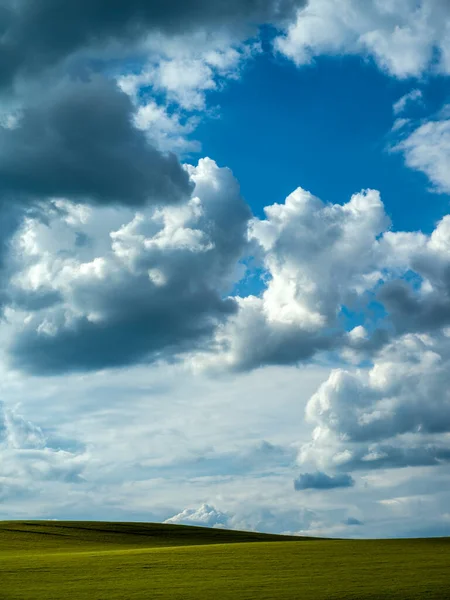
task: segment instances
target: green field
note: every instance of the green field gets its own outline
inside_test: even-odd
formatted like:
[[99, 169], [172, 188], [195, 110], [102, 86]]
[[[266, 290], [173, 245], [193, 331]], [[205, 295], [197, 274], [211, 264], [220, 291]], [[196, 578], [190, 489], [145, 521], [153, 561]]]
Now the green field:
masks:
[[450, 599], [450, 539], [367, 541], [317, 540], [305, 538], [287, 538], [250, 533], [167, 525], [88, 522], [0, 522], [0, 600], [24, 599], [31, 600], [62, 600], [195, 599], [287, 599], [292, 600], [359, 599]]

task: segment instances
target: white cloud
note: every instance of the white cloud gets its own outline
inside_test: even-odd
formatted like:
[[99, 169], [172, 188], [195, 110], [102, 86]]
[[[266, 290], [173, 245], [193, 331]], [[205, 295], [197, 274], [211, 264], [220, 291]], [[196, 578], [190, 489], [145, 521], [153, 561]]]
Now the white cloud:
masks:
[[358, 0], [310, 0], [306, 7], [299, 10], [296, 22], [290, 25], [285, 33], [276, 40], [276, 48], [299, 65], [311, 63], [315, 57], [325, 54], [330, 55], [357, 54], [372, 57], [381, 69], [398, 78], [419, 77], [427, 70], [434, 67], [445, 74], [450, 73], [450, 34], [449, 25], [450, 5], [446, 2], [437, 2], [433, 0], [369, 0], [365, 3]]
[[410, 119], [402, 118], [397, 118], [394, 122], [391, 131], [394, 132], [398, 131], [402, 129], [407, 125], [410, 123]]
[[450, 399], [449, 390], [450, 344], [446, 336], [408, 334], [391, 343], [379, 353], [371, 369], [351, 371], [339, 369], [333, 371], [328, 379], [311, 398], [306, 408], [306, 418], [314, 427], [312, 441], [301, 448], [299, 459], [301, 464], [314, 464], [321, 468], [344, 470], [363, 470], [444, 464], [450, 460]]
[[225, 513], [219, 511], [215, 508], [207, 504], [202, 504], [199, 508], [193, 509], [186, 509], [163, 522], [167, 524], [180, 524], [206, 527], [227, 528], [229, 527], [229, 521], [230, 517]]
[[199, 150], [200, 146], [199, 142], [189, 139], [189, 135], [194, 132], [199, 120], [194, 117], [183, 118], [182, 114], [175, 112], [169, 113], [166, 107], [157, 104], [154, 100], [148, 100], [146, 103], [139, 106], [136, 111], [135, 118], [135, 124], [138, 128], [147, 132], [151, 143], [155, 145], [160, 151], [171, 151], [182, 155]]
[[[217, 107], [207, 105], [208, 92], [219, 91], [226, 85], [227, 81], [239, 79], [246, 64], [261, 51], [260, 43], [252, 39], [244, 43], [237, 42], [224, 32], [213, 36], [205, 32], [199, 32], [187, 36], [168, 37], [160, 35], [153, 35], [148, 39], [145, 47], [146, 61], [142, 66], [130, 73], [123, 73], [117, 77], [118, 86], [132, 98], [136, 106], [135, 123], [138, 128], [147, 131], [150, 142], [162, 151], [171, 151], [183, 156], [199, 151], [200, 143], [190, 137], [204, 116], [217, 116]], [[150, 95], [163, 96], [163, 100], [155, 101]]]
[[393, 107], [393, 111], [395, 115], [399, 115], [403, 113], [408, 106], [412, 103], [417, 102], [422, 99], [422, 94], [421, 90], [417, 89], [413, 89], [408, 93], [401, 97], [398, 101], [394, 103]]
[[390, 225], [378, 192], [370, 190], [354, 195], [345, 205], [326, 204], [303, 189], [299, 188], [288, 197], [283, 205], [276, 204], [265, 208], [266, 220], [254, 219], [250, 225], [249, 236], [260, 254], [266, 271], [267, 286], [262, 295], [237, 298], [239, 309], [237, 315], [219, 329], [217, 341], [220, 352], [217, 358], [219, 364], [225, 363], [232, 368], [250, 368], [269, 363], [292, 363], [309, 358], [317, 351], [330, 349], [343, 334], [337, 320], [341, 307], [354, 301], [376, 284], [379, 278], [378, 238]]
[[243, 44], [235, 43], [227, 36], [218, 36], [213, 39], [204, 33], [199, 33], [188, 38], [176, 38], [171, 40], [163, 37], [153, 37], [149, 40], [147, 49], [148, 55], [147, 63], [140, 72], [120, 76], [118, 81], [121, 89], [135, 97], [139, 91], [150, 88], [159, 93], [163, 93], [169, 103], [175, 103], [181, 108], [187, 111], [206, 111], [206, 93], [221, 89], [227, 80], [238, 79], [245, 64], [261, 51], [259, 43], [252, 41]]
[[441, 193], [450, 193], [450, 120], [445, 118], [441, 120], [429, 120], [424, 122], [415, 129], [404, 139], [397, 144], [393, 150], [403, 152], [406, 164], [409, 168], [423, 172], [429, 179], [433, 185], [434, 190]]

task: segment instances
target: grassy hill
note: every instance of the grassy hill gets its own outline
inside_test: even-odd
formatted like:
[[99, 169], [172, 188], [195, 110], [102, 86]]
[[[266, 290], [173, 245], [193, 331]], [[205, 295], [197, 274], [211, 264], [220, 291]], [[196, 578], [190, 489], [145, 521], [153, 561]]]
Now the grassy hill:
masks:
[[364, 541], [318, 540], [172, 525], [86, 522], [31, 522], [0, 522], [0, 600], [26, 599], [31, 600], [80, 600], [227, 599], [352, 600], [423, 599], [443, 600], [450, 599], [450, 539]]

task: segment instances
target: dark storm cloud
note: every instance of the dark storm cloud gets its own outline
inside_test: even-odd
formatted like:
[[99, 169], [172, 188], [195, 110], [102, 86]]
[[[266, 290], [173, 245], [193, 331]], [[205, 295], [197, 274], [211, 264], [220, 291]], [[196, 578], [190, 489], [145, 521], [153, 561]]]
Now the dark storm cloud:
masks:
[[132, 102], [114, 83], [101, 79], [86, 82], [65, 81], [37, 100], [33, 106], [24, 109], [18, 126], [12, 129], [0, 128], [0, 198], [38, 198], [48, 196], [63, 196], [73, 199], [85, 199], [101, 204], [116, 202], [141, 206], [146, 201], [171, 203], [190, 193], [189, 178], [174, 155], [161, 153], [149, 144], [144, 134], [132, 125]]
[[351, 476], [347, 474], [338, 474], [334, 476], [330, 476], [323, 472], [318, 471], [314, 473], [302, 473], [294, 482], [294, 486], [295, 490], [300, 491], [310, 489], [324, 490], [331, 489], [353, 487], [355, 482]]
[[91, 0], [87, 1], [71, 0], [2, 0], [0, 10], [0, 37], [0, 85], [7, 86], [13, 83], [16, 76], [35, 74], [62, 61], [69, 56], [87, 48], [103, 49], [110, 41], [133, 45], [147, 33], [155, 31], [171, 34], [177, 34], [204, 28], [229, 27], [238, 28], [247, 24], [272, 23], [292, 17], [297, 7], [304, 4], [304, 0], [171, 0]]

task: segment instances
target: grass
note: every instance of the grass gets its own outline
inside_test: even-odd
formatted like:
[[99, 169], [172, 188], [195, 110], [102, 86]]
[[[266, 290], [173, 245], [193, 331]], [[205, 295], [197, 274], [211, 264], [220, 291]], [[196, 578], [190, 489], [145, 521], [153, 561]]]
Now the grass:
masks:
[[0, 600], [26, 599], [31, 600], [139, 600], [168, 599], [175, 600], [208, 599], [271, 600], [278, 599], [301, 600], [383, 600], [450, 599], [450, 539], [362, 541], [320, 540], [178, 526], [149, 524], [52, 522], [0, 522]]

